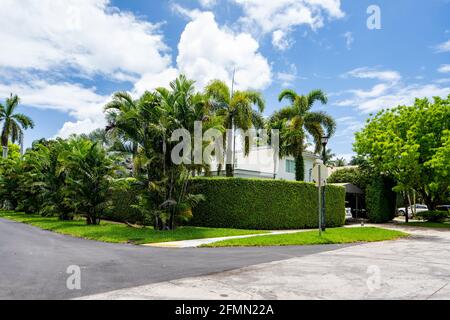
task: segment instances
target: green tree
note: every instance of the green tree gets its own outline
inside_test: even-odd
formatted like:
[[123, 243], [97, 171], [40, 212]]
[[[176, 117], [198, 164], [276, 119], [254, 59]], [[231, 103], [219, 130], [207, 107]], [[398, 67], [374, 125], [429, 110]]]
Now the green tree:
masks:
[[[232, 135], [224, 135], [224, 143], [228, 151], [226, 155], [226, 176], [231, 177], [234, 175], [234, 165], [231, 160], [235, 158], [229, 151], [236, 152], [233, 146], [236, 134], [235, 133], [236, 130], [242, 130], [244, 133], [253, 127], [263, 128], [263, 122], [261, 114], [264, 110], [265, 104], [263, 97], [259, 92], [251, 91], [230, 91], [230, 89], [223, 81], [217, 80], [213, 80], [205, 87], [205, 94], [210, 100], [212, 107], [212, 111], [217, 115], [223, 117], [223, 125]], [[244, 146], [245, 154], [248, 155], [249, 149], [249, 145], [248, 141], [244, 141]]]
[[80, 138], [73, 138], [68, 143], [68, 149], [64, 151], [60, 154], [58, 159], [61, 170], [65, 170], [67, 174], [65, 179], [66, 187], [65, 186], [66, 197], [73, 201], [73, 205], [77, 213], [85, 216], [87, 224], [98, 225], [101, 217], [108, 206], [110, 201], [109, 196], [112, 190], [116, 168], [113, 161], [101, 146], [86, 139]]
[[22, 145], [23, 137], [23, 129], [33, 128], [34, 124], [33, 120], [27, 116], [21, 113], [16, 113], [16, 110], [19, 104], [20, 100], [18, 96], [11, 94], [9, 98], [7, 98], [4, 105], [0, 103], [0, 123], [3, 122], [0, 139], [3, 150], [3, 158], [6, 158], [8, 155], [8, 143], [10, 139], [12, 143], [16, 142], [20, 142]]
[[305, 142], [305, 132], [309, 133], [313, 138], [315, 145], [315, 152], [318, 153], [322, 150], [321, 138], [325, 135], [329, 137], [334, 133], [336, 126], [334, 119], [325, 112], [314, 112], [310, 111], [316, 101], [320, 101], [323, 105], [327, 103], [327, 96], [320, 90], [315, 90], [306, 95], [298, 95], [295, 91], [286, 89], [279, 96], [279, 101], [288, 100], [292, 105], [283, 108], [273, 114], [270, 120], [270, 128], [276, 129], [280, 129], [280, 157], [290, 155], [294, 157], [296, 168], [296, 181], [304, 181], [304, 163], [303, 154]]
[[448, 179], [449, 163], [445, 160], [448, 153], [448, 130], [450, 130], [450, 95], [445, 99], [435, 97], [433, 103], [426, 99], [416, 99], [414, 106], [401, 106], [391, 109], [381, 111], [369, 120], [365, 128], [356, 135], [354, 150], [380, 173], [388, 174], [396, 180], [395, 190], [405, 192], [413, 190], [419, 194], [432, 211], [438, 203], [448, 200], [450, 179]]

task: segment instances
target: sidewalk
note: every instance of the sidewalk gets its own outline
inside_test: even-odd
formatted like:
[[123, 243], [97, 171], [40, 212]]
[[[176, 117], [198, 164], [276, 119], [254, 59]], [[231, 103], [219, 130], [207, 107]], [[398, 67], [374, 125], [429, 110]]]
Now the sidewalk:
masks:
[[177, 241], [157, 243], [143, 244], [143, 246], [155, 247], [168, 248], [192, 248], [199, 247], [203, 245], [212, 243], [224, 240], [253, 237], [257, 236], [261, 236], [282, 234], [286, 234], [302, 232], [314, 230], [316, 229], [300, 229], [298, 230], [286, 230], [270, 231], [267, 233], [236, 236], [221, 237], [211, 238], [198, 239]]

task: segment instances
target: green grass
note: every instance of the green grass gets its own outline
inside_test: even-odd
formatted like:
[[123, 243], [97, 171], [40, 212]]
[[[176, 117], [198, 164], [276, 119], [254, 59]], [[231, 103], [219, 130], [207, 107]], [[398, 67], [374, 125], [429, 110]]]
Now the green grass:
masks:
[[273, 235], [268, 235], [246, 238], [225, 240], [205, 245], [207, 247], [220, 247], [243, 246], [277, 246], [300, 245], [340, 244], [344, 243], [367, 242], [381, 241], [388, 240], [392, 240], [408, 236], [408, 234], [402, 232], [378, 228], [368, 227], [360, 228], [354, 227], [356, 228], [341, 228], [327, 229], [320, 238], [318, 231], [309, 231], [289, 234]]
[[187, 227], [180, 227], [173, 231], [157, 231], [150, 227], [139, 229], [120, 224], [103, 221], [98, 226], [86, 225], [85, 220], [61, 221], [54, 217], [43, 217], [39, 215], [32, 215], [21, 213], [8, 211], [0, 212], [0, 218], [3, 218], [32, 225], [47, 230], [59, 233], [82, 238], [106, 242], [121, 243], [129, 243], [138, 244], [163, 242], [194, 239], [209, 238], [242, 235], [264, 233], [265, 231], [217, 228]]
[[403, 224], [407, 226], [422, 227], [429, 228], [433, 228], [450, 229], [450, 222], [441, 223], [435, 222], [427, 222], [423, 221], [425, 222], [411, 222], [405, 223]]

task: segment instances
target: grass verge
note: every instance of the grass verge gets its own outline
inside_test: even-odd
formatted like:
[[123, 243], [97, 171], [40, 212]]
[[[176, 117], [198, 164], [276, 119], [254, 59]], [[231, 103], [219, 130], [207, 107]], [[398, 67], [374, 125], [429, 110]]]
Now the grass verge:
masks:
[[56, 217], [43, 217], [39, 215], [31, 215], [18, 212], [4, 211], [0, 213], [0, 217], [18, 222], [29, 224], [39, 228], [67, 235], [93, 240], [116, 243], [131, 243], [136, 244], [153, 243], [184, 240], [208, 238], [243, 235], [266, 233], [266, 231], [217, 228], [189, 227], [180, 227], [173, 231], [159, 231], [155, 230], [151, 227], [139, 228], [132, 228], [123, 224], [114, 223], [103, 221], [98, 226], [86, 225], [85, 220], [61, 221]]
[[268, 235], [246, 238], [234, 239], [226, 240], [204, 245], [206, 247], [222, 247], [245, 246], [277, 246], [300, 245], [340, 244], [344, 243], [367, 242], [371, 242], [388, 240], [392, 240], [408, 236], [408, 234], [397, 231], [371, 227], [355, 228], [341, 228], [327, 229], [320, 238], [318, 231], [308, 231], [290, 234], [272, 235]]

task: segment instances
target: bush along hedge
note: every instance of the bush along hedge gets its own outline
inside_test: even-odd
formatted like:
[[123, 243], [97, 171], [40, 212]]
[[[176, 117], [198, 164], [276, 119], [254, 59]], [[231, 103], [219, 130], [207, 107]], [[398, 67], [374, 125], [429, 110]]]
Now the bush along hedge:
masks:
[[[191, 188], [205, 196], [206, 200], [193, 209], [193, 219], [189, 221], [190, 225], [209, 227], [241, 228], [250, 229], [290, 229], [313, 228], [318, 227], [318, 198], [317, 187], [311, 183], [278, 180], [231, 178], [219, 177], [215, 178], [194, 178], [191, 183]], [[326, 186], [326, 221], [328, 227], [338, 227], [343, 225], [345, 220], [345, 188], [336, 186]]]
[[448, 217], [449, 219], [449, 212], [447, 211], [425, 211], [423, 212], [419, 212], [418, 211], [417, 216], [423, 220], [430, 222], [444, 222]]
[[366, 189], [366, 206], [368, 217], [371, 222], [377, 223], [381, 223], [390, 221], [394, 218], [396, 209], [396, 193], [392, 189], [396, 186], [395, 182], [391, 179], [387, 177], [383, 176], [377, 176], [369, 183]]

